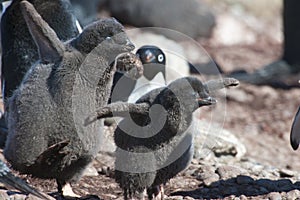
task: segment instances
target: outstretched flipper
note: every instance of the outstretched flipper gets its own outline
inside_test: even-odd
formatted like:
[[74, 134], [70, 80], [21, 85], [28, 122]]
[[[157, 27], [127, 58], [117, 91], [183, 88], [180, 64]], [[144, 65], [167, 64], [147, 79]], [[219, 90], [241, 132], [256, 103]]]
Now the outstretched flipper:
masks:
[[27, 194], [32, 194], [42, 199], [52, 200], [53, 198], [48, 195], [38, 191], [32, 187], [28, 185], [25, 181], [15, 176], [11, 173], [9, 169], [4, 162], [0, 160], [0, 182], [10, 187], [12, 187], [18, 190]]
[[129, 113], [140, 114], [144, 114], [148, 112], [149, 112], [150, 107], [149, 104], [145, 103], [138, 103], [140, 104], [121, 102], [116, 102], [103, 107], [99, 109], [93, 114], [88, 117], [85, 121], [84, 125], [86, 126], [94, 122], [99, 119], [108, 117], [119, 116], [121, 117]]
[[293, 122], [290, 135], [290, 143], [293, 149], [296, 150], [298, 148], [300, 141], [300, 106], [299, 108]]
[[21, 10], [26, 22], [30, 32], [38, 48], [39, 55], [39, 59], [40, 57], [42, 63], [54, 62], [59, 60], [62, 58], [64, 51], [64, 45], [59, 39], [54, 31], [41, 17], [35, 9], [32, 4], [25, 0], [23, 0], [20, 4]]
[[208, 81], [204, 84], [204, 88], [205, 87], [207, 91], [211, 92], [225, 88], [239, 85], [239, 81], [237, 79], [233, 78], [223, 78], [225, 79], [213, 80]]

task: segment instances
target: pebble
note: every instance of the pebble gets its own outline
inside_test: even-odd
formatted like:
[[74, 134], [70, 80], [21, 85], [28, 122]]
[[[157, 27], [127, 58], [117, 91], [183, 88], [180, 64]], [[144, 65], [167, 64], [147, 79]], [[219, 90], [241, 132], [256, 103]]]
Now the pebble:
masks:
[[216, 171], [219, 175], [221, 179], [228, 179], [233, 177], [237, 177], [235, 176], [240, 175], [241, 171], [239, 168], [231, 166], [225, 166], [227, 165], [219, 167]]
[[300, 191], [298, 190], [292, 190], [288, 192], [287, 192], [286, 196], [287, 200], [295, 200], [295, 199], [300, 197]]
[[164, 198], [166, 200], [183, 200], [183, 197], [181, 196], [172, 196]]
[[286, 169], [282, 169], [279, 171], [280, 177], [284, 178], [287, 177], [291, 177], [295, 176], [295, 172], [291, 170]]
[[[217, 183], [218, 185], [219, 175], [217, 174], [212, 174], [211, 176], [203, 180], [204, 185], [206, 186], [210, 186], [211, 185], [215, 187], [216, 185]], [[214, 183], [216, 184], [213, 184]]]
[[282, 200], [282, 198], [280, 194], [281, 193], [276, 192], [272, 192], [269, 194], [268, 195], [269, 200]]

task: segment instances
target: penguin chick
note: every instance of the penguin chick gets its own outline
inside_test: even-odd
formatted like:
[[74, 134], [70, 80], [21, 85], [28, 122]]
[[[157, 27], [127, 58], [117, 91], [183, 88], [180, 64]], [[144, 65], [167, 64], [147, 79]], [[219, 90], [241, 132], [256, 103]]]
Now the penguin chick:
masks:
[[1, 160], [0, 161], [0, 182], [9, 187], [11, 187], [16, 189], [24, 193], [28, 194], [32, 194], [42, 199], [48, 199], [46, 200], [54, 199], [49, 196], [38, 191], [32, 187], [28, 185], [25, 181], [13, 175], [10, 171], [6, 164]]
[[136, 101], [140, 97], [144, 94], [153, 89], [167, 85], [166, 84], [166, 71], [165, 67], [166, 61], [166, 57], [163, 51], [159, 47], [150, 45], [146, 45], [139, 48], [136, 53], [137, 57], [139, 58], [143, 65], [144, 70], [143, 75], [139, 79], [135, 80], [130, 79], [126, 77], [121, 73], [117, 72], [114, 77], [113, 85], [112, 89], [111, 102], [122, 101], [126, 102], [127, 101], [132, 103]]
[[87, 125], [94, 121], [103, 117], [121, 116], [125, 118], [119, 123], [114, 135], [114, 139], [117, 146], [115, 166], [115, 178], [124, 192], [124, 199], [132, 198], [137, 193], [138, 198], [143, 199], [143, 193], [146, 188], [149, 200], [157, 196], [162, 190], [162, 185], [187, 167], [192, 159], [193, 151], [192, 132], [188, 131], [193, 119], [192, 114], [198, 107], [207, 106], [217, 102], [210, 96], [207, 91], [211, 91], [240, 84], [236, 79], [230, 79], [210, 81], [203, 85], [199, 79], [192, 77], [185, 77], [171, 82], [168, 86], [152, 90], [140, 98], [135, 104], [129, 103], [114, 103], [100, 109], [94, 114], [87, 118], [85, 124]]
[[4, 151], [4, 155], [14, 169], [26, 174], [30, 174], [35, 177], [47, 179], [57, 179], [58, 189], [63, 196], [73, 196], [74, 192], [67, 194], [65, 190], [69, 183], [78, 181], [81, 176], [82, 172], [98, 153], [101, 146], [101, 136], [103, 125], [101, 120], [88, 127], [83, 126], [84, 120], [87, 115], [97, 108], [107, 105], [112, 83], [112, 79], [116, 69], [116, 65], [110, 65], [118, 55], [131, 52], [134, 48], [124, 31], [124, 27], [114, 19], [104, 19], [93, 23], [85, 28], [82, 33], [75, 38], [63, 44], [53, 30], [41, 17], [30, 3], [23, 0], [20, 4], [22, 12], [32, 36], [38, 48], [39, 61], [29, 69], [20, 86], [9, 99], [7, 115], [8, 127], [8, 138]]

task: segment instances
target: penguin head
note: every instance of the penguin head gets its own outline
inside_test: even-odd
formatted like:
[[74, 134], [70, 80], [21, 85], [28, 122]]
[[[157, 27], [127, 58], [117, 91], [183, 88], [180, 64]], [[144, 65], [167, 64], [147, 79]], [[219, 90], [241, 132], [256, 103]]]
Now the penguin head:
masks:
[[166, 56], [162, 50], [156, 46], [148, 45], [146, 45], [141, 47], [137, 50], [136, 54], [140, 59], [144, 67], [144, 75], [147, 79], [152, 80], [160, 71], [163, 75], [165, 79], [165, 72]]
[[190, 89], [186, 91], [190, 91], [186, 93], [192, 93], [189, 95], [191, 95], [190, 97], [196, 101], [198, 105], [198, 107], [206, 106], [214, 104], [216, 104], [216, 100], [212, 97], [210, 96], [202, 82], [197, 78], [195, 77], [185, 77], [187, 78], [183, 78], [188, 81], [190, 85], [191, 89]]
[[161, 49], [156, 46], [148, 45], [146, 45], [139, 48], [136, 53], [140, 58], [141, 62], [144, 64], [155, 63], [165, 65], [166, 63], [166, 57], [164, 53]]
[[192, 112], [200, 107], [205, 106], [216, 104], [216, 100], [210, 96], [205, 87], [199, 79], [194, 77], [184, 77], [174, 81], [169, 84], [166, 88], [160, 95], [160, 104], [164, 106], [165, 108], [180, 107], [180, 109], [188, 112]]

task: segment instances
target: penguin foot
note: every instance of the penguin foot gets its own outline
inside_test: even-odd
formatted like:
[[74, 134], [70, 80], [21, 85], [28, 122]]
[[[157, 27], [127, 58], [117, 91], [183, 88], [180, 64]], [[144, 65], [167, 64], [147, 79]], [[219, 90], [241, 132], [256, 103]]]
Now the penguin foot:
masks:
[[161, 200], [165, 199], [164, 198], [164, 189], [163, 185], [160, 185], [156, 186], [152, 186], [152, 187], [147, 189], [148, 199]]
[[66, 183], [62, 188], [61, 191], [62, 189], [61, 193], [63, 197], [69, 197], [76, 198], [80, 198], [80, 196], [74, 193], [71, 187], [70, 183]]
[[62, 197], [67, 199], [70, 198], [74, 199], [75, 197], [75, 199], [80, 198], [80, 196], [74, 193], [70, 184], [70, 183], [63, 181], [59, 180], [55, 180], [57, 181], [58, 188], [58, 192]]

